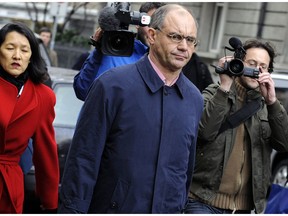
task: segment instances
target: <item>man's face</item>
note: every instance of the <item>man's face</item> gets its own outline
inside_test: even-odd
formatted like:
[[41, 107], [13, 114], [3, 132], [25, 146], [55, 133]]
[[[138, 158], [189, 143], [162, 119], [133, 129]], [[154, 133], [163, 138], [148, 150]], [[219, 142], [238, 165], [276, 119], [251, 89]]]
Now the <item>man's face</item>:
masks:
[[[159, 63], [158, 67], [162, 67], [169, 70], [171, 72], [179, 72], [187, 63], [195, 50], [195, 45], [191, 42], [191, 38], [196, 40], [197, 34], [197, 29], [195, 21], [191, 14], [185, 10], [181, 8], [182, 9], [173, 10], [167, 14], [164, 22], [162, 27], [157, 29], [149, 28], [149, 38], [150, 48], [149, 55], [151, 54]], [[180, 40], [176, 40], [180, 38]]]
[[[268, 69], [270, 60], [270, 57], [268, 53], [265, 49], [261, 48], [251, 48], [246, 50], [246, 54], [244, 62], [244, 66], [247, 67], [254, 68], [258, 68], [260, 72], [264, 73], [268, 73]], [[245, 76], [241, 76], [241, 82], [246, 88], [250, 89], [254, 89], [258, 87], [260, 87], [256, 79]]]
[[[148, 37], [148, 31], [149, 27], [147, 26], [142, 26], [144, 27], [138, 26], [138, 39], [144, 44], [148, 46], [149, 46]], [[152, 9], [148, 11], [147, 14], [147, 15], [152, 16], [152, 15], [155, 11], [157, 9]]]
[[41, 31], [40, 36], [45, 46], [48, 47], [49, 43], [51, 39], [51, 33], [49, 32], [42, 32]]

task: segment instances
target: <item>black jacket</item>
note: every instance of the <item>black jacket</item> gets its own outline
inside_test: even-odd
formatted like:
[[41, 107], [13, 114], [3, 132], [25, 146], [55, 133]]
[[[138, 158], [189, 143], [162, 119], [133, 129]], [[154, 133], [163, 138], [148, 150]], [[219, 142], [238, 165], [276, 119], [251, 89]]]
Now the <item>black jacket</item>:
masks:
[[202, 92], [206, 87], [212, 83], [213, 83], [213, 78], [212, 80], [211, 74], [207, 66], [200, 58], [196, 53], [194, 53], [191, 58], [189, 62], [187, 63], [183, 69], [183, 72], [186, 77]]

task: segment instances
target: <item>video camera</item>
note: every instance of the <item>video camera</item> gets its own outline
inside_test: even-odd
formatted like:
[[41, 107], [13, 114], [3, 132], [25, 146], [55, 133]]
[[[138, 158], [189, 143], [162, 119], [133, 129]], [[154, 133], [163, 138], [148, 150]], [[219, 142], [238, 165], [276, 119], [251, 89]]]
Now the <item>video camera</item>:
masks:
[[233, 37], [229, 39], [229, 43], [232, 48], [226, 47], [225, 45], [225, 49], [227, 49], [231, 51], [234, 51], [234, 59], [233, 59], [229, 62], [226, 61], [224, 64], [224, 68], [218, 67], [220, 66], [210, 65], [215, 68], [215, 72], [219, 74], [226, 74], [230, 76], [242, 76], [242, 75], [254, 78], [258, 78], [259, 76], [259, 69], [257, 68], [244, 67], [244, 65], [243, 60], [246, 54], [246, 52], [242, 45], [242, 42], [237, 38]]
[[136, 33], [128, 30], [131, 23], [133, 25], [146, 26], [150, 24], [150, 17], [145, 13], [141, 13], [137, 11], [130, 11], [130, 3], [122, 2], [113, 2], [110, 7], [105, 7], [99, 15], [98, 21], [101, 28], [104, 32], [102, 36], [101, 43], [101, 49], [102, 53], [106, 55], [119, 56], [131, 56], [133, 52], [134, 46], [134, 41]]

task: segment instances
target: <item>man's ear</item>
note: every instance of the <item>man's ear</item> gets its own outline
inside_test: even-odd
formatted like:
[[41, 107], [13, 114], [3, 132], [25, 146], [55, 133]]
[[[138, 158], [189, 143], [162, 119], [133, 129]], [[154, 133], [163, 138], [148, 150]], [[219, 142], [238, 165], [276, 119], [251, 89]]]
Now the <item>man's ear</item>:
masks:
[[148, 40], [150, 44], [151, 45], [155, 43], [155, 40], [157, 36], [156, 35], [156, 30], [153, 28], [149, 28], [148, 30], [147, 37], [148, 35]]

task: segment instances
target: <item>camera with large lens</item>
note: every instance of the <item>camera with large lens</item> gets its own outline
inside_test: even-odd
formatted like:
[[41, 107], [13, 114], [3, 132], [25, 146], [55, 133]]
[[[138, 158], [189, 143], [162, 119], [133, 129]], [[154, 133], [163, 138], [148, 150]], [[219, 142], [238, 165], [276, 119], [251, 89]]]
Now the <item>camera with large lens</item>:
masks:
[[130, 11], [130, 3], [122, 2], [115, 2], [108, 6], [103, 8], [99, 15], [98, 22], [101, 28], [104, 32], [102, 36], [101, 43], [101, 49], [102, 53], [106, 55], [119, 56], [131, 56], [133, 52], [134, 46], [134, 41], [136, 33], [129, 31], [129, 25], [132, 24], [132, 25], [147, 26], [150, 24], [150, 17], [145, 13], [141, 13], [137, 11]]
[[237, 38], [233, 37], [229, 39], [229, 44], [230, 44], [232, 48], [226, 47], [224, 48], [234, 52], [234, 58], [230, 62], [226, 61], [224, 64], [224, 68], [212, 65], [214, 68], [215, 66], [215, 72], [220, 74], [224, 74], [224, 73], [230, 76], [242, 76], [242, 75], [254, 78], [258, 78], [259, 76], [259, 71], [257, 68], [253, 68], [245, 67], [243, 61], [244, 57], [245, 59], [246, 52], [242, 45], [242, 42]]

